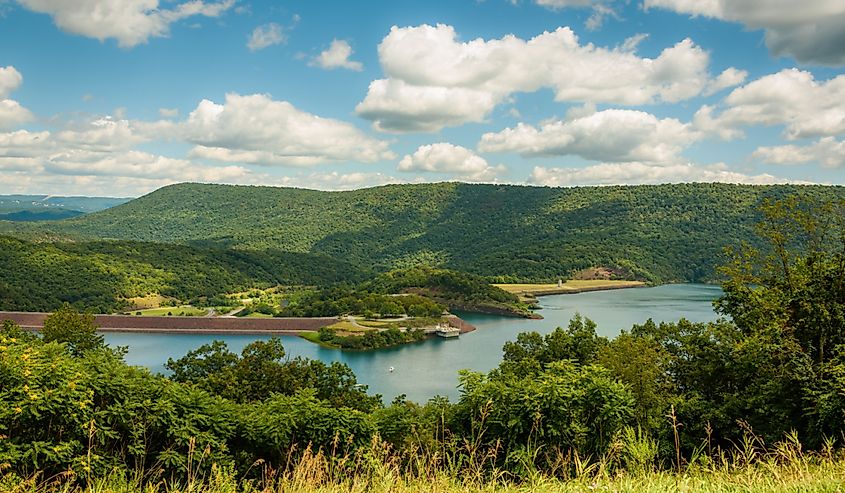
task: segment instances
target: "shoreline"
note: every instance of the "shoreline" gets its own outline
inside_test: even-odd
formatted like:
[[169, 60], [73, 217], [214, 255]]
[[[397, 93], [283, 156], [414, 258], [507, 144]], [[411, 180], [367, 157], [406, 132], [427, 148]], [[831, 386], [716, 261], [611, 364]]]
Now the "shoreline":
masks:
[[[176, 334], [221, 335], [265, 335], [298, 336], [304, 333], [315, 333], [321, 328], [339, 322], [339, 317], [294, 318], [296, 317], [253, 318], [169, 316], [133, 316], [97, 314], [95, 318], [98, 333]], [[51, 313], [41, 312], [10, 312], [0, 311], [0, 321], [9, 320], [26, 330], [39, 331], [43, 326], [44, 321]], [[460, 329], [462, 334], [477, 330], [474, 326], [454, 315], [449, 315], [449, 324]]]
[[[512, 285], [504, 284], [495, 284], [493, 285], [515, 295], [525, 297], [535, 297], [563, 294], [577, 294], [591, 292], [638, 288], [650, 287], [648, 284], [642, 281], [618, 281], [619, 284], [596, 285], [594, 286], [587, 285], [583, 286], [566, 286], [566, 283], [560, 287], [549, 285], [551, 287], [545, 287], [546, 285], [534, 285], [538, 288], [531, 288], [529, 284], [516, 284]], [[526, 286], [525, 289], [516, 288], [516, 286]], [[513, 289], [507, 289], [509, 285]]]

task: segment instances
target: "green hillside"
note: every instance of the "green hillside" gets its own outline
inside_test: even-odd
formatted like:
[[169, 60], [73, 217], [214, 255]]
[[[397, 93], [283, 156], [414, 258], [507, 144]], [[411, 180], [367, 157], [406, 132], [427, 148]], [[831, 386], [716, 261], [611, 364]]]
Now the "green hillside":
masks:
[[63, 303], [70, 303], [78, 308], [105, 313], [123, 309], [126, 299], [154, 293], [186, 301], [254, 287], [281, 284], [323, 285], [340, 281], [357, 281], [364, 278], [365, 273], [343, 262], [316, 255], [273, 251], [220, 251], [187, 246], [120, 241], [35, 243], [0, 236], [0, 310], [47, 311], [56, 309]]
[[318, 254], [381, 270], [423, 264], [454, 269], [511, 281], [550, 281], [592, 266], [616, 267], [635, 277], [656, 281], [696, 281], [712, 279], [724, 246], [750, 240], [762, 199], [797, 194], [829, 198], [845, 198], [844, 187], [802, 186], [749, 186], [718, 184], [692, 184], [645, 186], [560, 188], [442, 183], [417, 185], [395, 185], [345, 192], [328, 192], [283, 188], [188, 184], [173, 185], [114, 208], [68, 220], [36, 225], [3, 225], [0, 229], [22, 237], [64, 236], [179, 243], [206, 248], [233, 248], [241, 250], [274, 250]]

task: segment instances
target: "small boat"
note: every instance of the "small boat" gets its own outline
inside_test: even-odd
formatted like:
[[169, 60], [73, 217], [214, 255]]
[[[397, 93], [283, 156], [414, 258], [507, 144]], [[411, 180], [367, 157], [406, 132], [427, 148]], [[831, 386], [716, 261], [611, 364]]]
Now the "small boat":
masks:
[[390, 368], [389, 366], [389, 372], [392, 373], [393, 373], [395, 369], [394, 368], [392, 365]]

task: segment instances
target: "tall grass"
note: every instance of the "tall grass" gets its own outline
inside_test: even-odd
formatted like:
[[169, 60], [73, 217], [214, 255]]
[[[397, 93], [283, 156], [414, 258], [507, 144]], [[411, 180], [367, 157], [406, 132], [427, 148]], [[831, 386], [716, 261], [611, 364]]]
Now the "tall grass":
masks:
[[129, 476], [119, 473], [87, 480], [69, 472], [53, 478], [0, 476], [0, 491], [14, 493], [43, 493], [55, 491], [65, 493], [194, 493], [371, 492], [377, 493], [456, 492], [642, 492], [845, 492], [845, 455], [829, 440], [819, 452], [806, 453], [794, 433], [769, 448], [748, 428], [742, 441], [729, 450], [717, 448], [708, 452], [705, 444], [687, 462], [666, 464], [657, 463], [657, 444], [640, 430], [626, 429], [603, 457], [582, 457], [575, 451], [560, 454], [553, 475], [547, 473], [522, 474], [518, 481], [512, 473], [495, 469], [495, 451], [480, 452], [471, 441], [431, 453], [397, 455], [377, 437], [367, 448], [352, 455], [337, 456], [320, 450], [291, 451], [288, 463], [277, 470], [260, 462], [253, 464], [249, 480], [226, 468], [212, 467], [208, 473], [197, 475], [197, 462], [203, 460], [203, 454], [192, 454], [184, 480], [174, 482], [158, 477], [152, 471], [137, 471]]

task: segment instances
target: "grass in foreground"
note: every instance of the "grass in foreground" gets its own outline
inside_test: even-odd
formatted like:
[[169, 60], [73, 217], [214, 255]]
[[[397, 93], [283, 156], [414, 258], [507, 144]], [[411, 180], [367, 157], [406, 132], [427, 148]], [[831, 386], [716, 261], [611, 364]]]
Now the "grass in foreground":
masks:
[[12, 476], [0, 476], [0, 491], [19, 493], [44, 493], [56, 491], [67, 493], [110, 493], [114, 492], [183, 493], [201, 492], [214, 493], [273, 493], [280, 492], [325, 493], [345, 492], [354, 493], [483, 492], [500, 493], [547, 492], [555, 493], [588, 492], [690, 492], [714, 493], [735, 492], [845, 492], [845, 459], [803, 454], [773, 454], [746, 464], [728, 463], [691, 466], [681, 473], [644, 469], [631, 473], [621, 470], [611, 473], [604, 462], [574, 462], [568, 479], [552, 478], [538, 474], [518, 483], [509, 481], [504, 473], [461, 470], [459, 479], [441, 469], [430, 470], [426, 464], [415, 464], [419, 471], [410, 474], [393, 459], [368, 456], [349, 467], [338, 467], [337, 462], [328, 460], [321, 454], [307, 454], [288, 471], [265, 470], [262, 475], [266, 480], [243, 480], [224, 470], [214, 467], [206, 477], [189, 476], [186, 482], [174, 484], [163, 481], [144, 484], [118, 475], [73, 483], [61, 478], [52, 478], [46, 481], [38, 477], [23, 479]]

